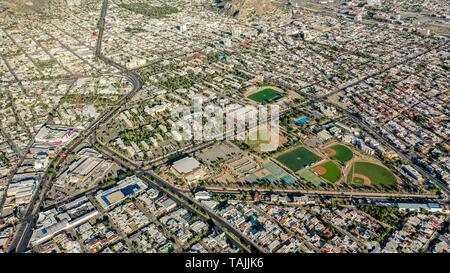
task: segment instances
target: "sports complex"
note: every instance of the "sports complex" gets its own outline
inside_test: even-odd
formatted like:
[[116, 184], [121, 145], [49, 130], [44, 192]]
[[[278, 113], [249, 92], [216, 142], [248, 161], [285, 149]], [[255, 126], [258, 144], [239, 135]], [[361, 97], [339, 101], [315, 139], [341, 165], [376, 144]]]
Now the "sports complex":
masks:
[[327, 161], [325, 162], [315, 166], [312, 168], [314, 173], [315, 173], [326, 180], [333, 183], [338, 182], [342, 175], [342, 173], [340, 168], [335, 162], [331, 161]]
[[331, 146], [325, 149], [325, 153], [331, 158], [334, 160], [340, 161], [342, 162], [346, 162], [350, 161], [353, 157], [353, 153], [350, 148], [340, 144], [339, 144]]
[[264, 88], [258, 90], [254, 92], [253, 92], [248, 96], [247, 97], [252, 100], [259, 103], [269, 103], [273, 102], [277, 100], [283, 96], [281, 91], [275, 90], [275, 88], [268, 87], [264, 87]]
[[354, 153], [350, 147], [340, 143], [336, 143], [321, 149], [325, 157], [315, 153], [314, 149], [303, 146], [298, 146], [287, 151], [277, 154], [274, 158], [277, 162], [289, 169], [306, 182], [317, 187], [325, 186], [327, 182], [332, 184], [343, 183], [347, 183], [352, 186], [357, 187], [365, 187], [377, 189], [395, 189], [399, 181], [392, 171], [380, 163], [370, 160], [365, 159], [359, 155]]
[[303, 168], [321, 160], [319, 156], [307, 149], [303, 147], [299, 147], [292, 150], [286, 152], [276, 157], [276, 160], [291, 170], [291, 171], [296, 172]]
[[354, 162], [350, 169], [349, 173], [347, 177], [347, 182], [353, 185], [358, 185], [370, 187], [374, 187], [379, 189], [384, 188], [392, 188], [396, 187], [398, 181], [395, 175], [391, 171], [384, 167], [380, 165], [374, 163], [362, 161]]

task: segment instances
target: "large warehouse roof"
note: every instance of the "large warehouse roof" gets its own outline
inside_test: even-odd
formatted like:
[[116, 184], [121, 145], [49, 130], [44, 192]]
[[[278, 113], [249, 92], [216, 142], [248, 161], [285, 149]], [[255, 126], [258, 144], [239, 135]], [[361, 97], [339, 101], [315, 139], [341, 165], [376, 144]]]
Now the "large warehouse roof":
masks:
[[190, 173], [191, 172], [199, 168], [200, 166], [200, 162], [199, 162], [195, 159], [191, 157], [186, 157], [182, 159], [178, 161], [177, 161], [173, 164], [173, 168], [178, 172], [182, 174]]

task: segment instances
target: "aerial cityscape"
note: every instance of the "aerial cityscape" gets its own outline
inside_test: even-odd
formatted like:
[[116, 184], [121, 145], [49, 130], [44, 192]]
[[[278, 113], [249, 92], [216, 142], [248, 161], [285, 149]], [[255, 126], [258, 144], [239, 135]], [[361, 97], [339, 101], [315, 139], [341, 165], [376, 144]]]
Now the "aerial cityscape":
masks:
[[450, 2], [439, 0], [0, 0], [0, 253], [110, 253], [450, 253]]

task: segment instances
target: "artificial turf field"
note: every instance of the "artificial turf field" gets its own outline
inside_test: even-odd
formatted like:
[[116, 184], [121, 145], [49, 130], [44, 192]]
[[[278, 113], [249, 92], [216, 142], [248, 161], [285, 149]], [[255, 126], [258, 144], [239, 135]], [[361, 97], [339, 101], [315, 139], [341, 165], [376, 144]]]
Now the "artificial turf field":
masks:
[[284, 153], [277, 157], [276, 160], [280, 162], [294, 172], [296, 172], [299, 170], [320, 160], [321, 158], [312, 152], [302, 147], [298, 147], [300, 148], [294, 148], [296, 149]]
[[317, 166], [320, 168], [320, 167], [324, 169], [325, 173], [318, 173], [319, 175], [320, 176], [328, 181], [333, 183], [338, 181], [341, 177], [341, 171], [337, 164], [331, 161], [326, 161], [328, 162], [323, 163]]
[[391, 171], [386, 168], [379, 165], [368, 162], [355, 162], [348, 176], [348, 182], [355, 184], [361, 184], [361, 179], [357, 178], [353, 179], [352, 173], [359, 174], [363, 175], [370, 179], [371, 186], [378, 188], [386, 187], [387, 188], [395, 187], [397, 183], [397, 179]]
[[321, 183], [321, 179], [316, 174], [311, 171], [307, 169], [306, 169], [298, 172], [299, 177], [312, 184], [316, 187], [320, 187]]
[[273, 89], [269, 88], [266, 88], [253, 94], [247, 97], [250, 99], [259, 103], [263, 103], [264, 102], [268, 103], [281, 96], [281, 93]]

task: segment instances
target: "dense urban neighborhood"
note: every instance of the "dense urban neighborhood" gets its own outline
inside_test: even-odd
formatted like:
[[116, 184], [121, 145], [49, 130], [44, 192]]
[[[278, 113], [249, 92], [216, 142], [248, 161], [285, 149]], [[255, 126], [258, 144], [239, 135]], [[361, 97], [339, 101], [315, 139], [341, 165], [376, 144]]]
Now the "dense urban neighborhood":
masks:
[[0, 253], [413, 253], [450, 253], [450, 2], [438, 0], [258, 0], [56, 0], [0, 1]]

